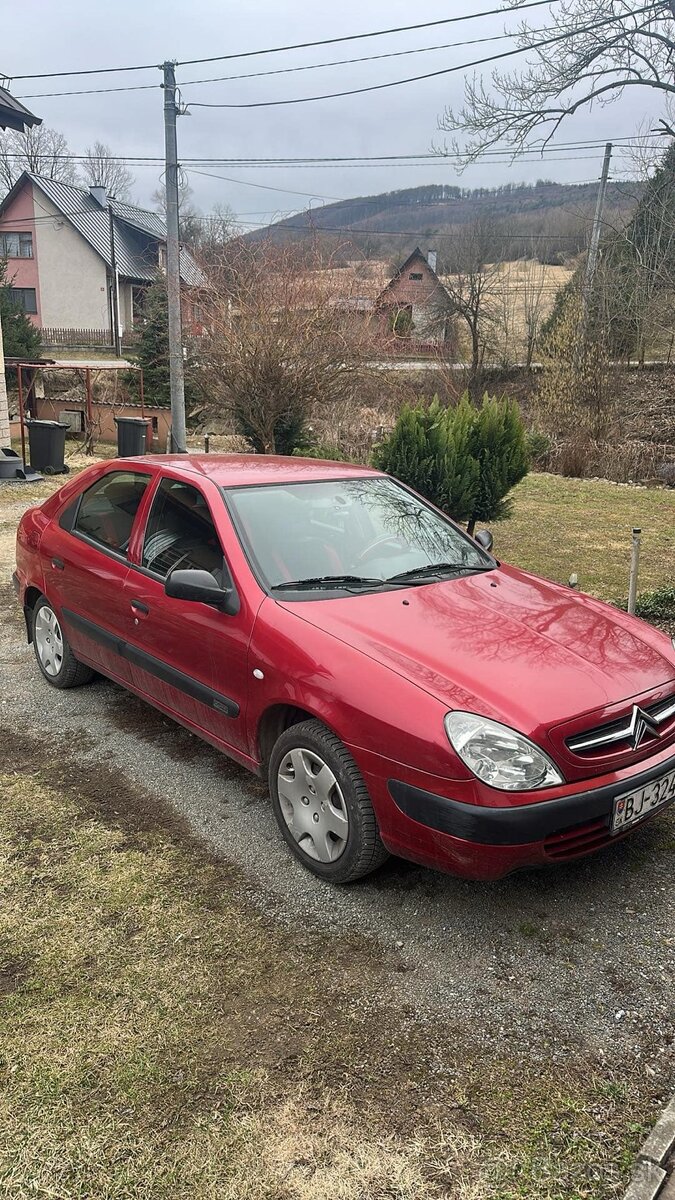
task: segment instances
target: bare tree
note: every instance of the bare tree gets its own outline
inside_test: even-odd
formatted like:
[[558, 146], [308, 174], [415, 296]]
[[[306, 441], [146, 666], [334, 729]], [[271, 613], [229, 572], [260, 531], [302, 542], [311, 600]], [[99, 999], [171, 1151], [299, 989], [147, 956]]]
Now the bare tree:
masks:
[[[201, 236], [202, 224], [203, 220], [192, 200], [192, 189], [185, 175], [181, 173], [179, 177], [179, 230], [181, 241], [192, 248]], [[166, 216], [166, 195], [163, 187], [159, 187], [152, 193], [152, 200], [157, 210]]]
[[276, 246], [269, 242], [251, 244], [239, 241], [226, 247], [219, 264], [211, 263], [210, 286], [203, 299], [205, 334], [200, 343], [199, 359], [202, 393], [209, 398], [205, 406], [211, 415], [230, 416], [238, 433], [246, 435], [258, 452], [286, 452], [303, 443], [311, 416], [345, 401], [358, 399], [360, 387], [372, 373], [372, 337], [362, 314], [355, 314], [329, 265], [316, 254], [313, 264], [293, 246]]
[[522, 282], [523, 315], [525, 336], [526, 368], [530, 369], [538, 343], [542, 324], [546, 311], [546, 269], [538, 260], [528, 260]]
[[86, 158], [81, 167], [83, 181], [90, 186], [96, 186], [105, 188], [107, 194], [121, 200], [128, 200], [134, 180], [133, 175], [124, 161], [114, 158], [110, 146], [97, 140], [92, 147], [88, 147], [86, 151]]
[[227, 204], [216, 204], [208, 215], [197, 217], [193, 223], [194, 227], [190, 232], [190, 237], [185, 239], [192, 252], [202, 260], [207, 270], [210, 263], [219, 261], [226, 246], [236, 235], [239, 230], [234, 212]]
[[[503, 143], [519, 149], [545, 144], [565, 119], [596, 102], [607, 103], [618, 98], [627, 88], [660, 92], [664, 98], [675, 95], [675, 0], [653, 0], [636, 4], [634, 0], [562, 0], [550, 12], [550, 23], [544, 31], [523, 19], [514, 40], [527, 55], [524, 68], [512, 73], [492, 72], [490, 86], [478, 75], [466, 80], [464, 105], [458, 112], [447, 107], [438, 126], [457, 135], [453, 144], [466, 162], [474, 161], [489, 147]], [[518, 12], [522, 0], [508, 0], [505, 9]], [[661, 122], [666, 132], [675, 133], [668, 119]]]
[[470, 341], [470, 360], [467, 385], [472, 399], [480, 394], [483, 363], [493, 329], [495, 300], [500, 274], [499, 255], [495, 240], [495, 225], [490, 219], [481, 218], [472, 224], [461, 227], [453, 244], [454, 260], [451, 273], [444, 277], [443, 283], [451, 301], [451, 309], [466, 325]]
[[76, 183], [76, 170], [65, 137], [59, 132], [44, 125], [38, 125], [22, 132], [8, 131], [0, 136], [0, 185], [4, 191], [11, 189], [24, 170], [66, 183]]

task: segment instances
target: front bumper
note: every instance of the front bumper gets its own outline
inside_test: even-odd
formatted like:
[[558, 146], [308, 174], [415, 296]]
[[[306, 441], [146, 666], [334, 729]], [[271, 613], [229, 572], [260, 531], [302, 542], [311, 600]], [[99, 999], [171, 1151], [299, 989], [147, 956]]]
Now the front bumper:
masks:
[[622, 839], [654, 816], [665, 811], [673, 800], [622, 832], [611, 834], [611, 824], [614, 802], [618, 797], [646, 786], [675, 768], [675, 759], [672, 755], [642, 771], [598, 787], [579, 790], [551, 799], [510, 807], [491, 807], [461, 802], [396, 779], [389, 779], [387, 786], [388, 799], [396, 815], [383, 836], [392, 852], [473, 879], [497, 879], [514, 870], [578, 858]]
[[389, 780], [389, 792], [400, 811], [425, 826], [464, 840], [487, 845], [521, 845], [540, 841], [584, 823], [606, 819], [608, 831], [615, 799], [628, 792], [638, 791], [675, 768], [675, 757], [632, 776], [629, 780], [623, 779], [604, 786], [552, 799], [509, 808], [489, 808], [465, 803], [439, 796], [396, 780]]

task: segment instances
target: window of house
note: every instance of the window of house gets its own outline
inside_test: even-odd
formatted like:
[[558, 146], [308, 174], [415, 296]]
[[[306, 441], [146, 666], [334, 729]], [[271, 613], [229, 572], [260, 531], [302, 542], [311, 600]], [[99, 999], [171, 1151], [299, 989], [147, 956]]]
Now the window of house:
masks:
[[74, 530], [119, 553], [126, 554], [134, 520], [142, 498], [150, 479], [150, 475], [128, 471], [119, 471], [106, 474], [82, 495]]
[[165, 478], [161, 483], [154, 498], [147, 525], [143, 551], [142, 566], [163, 577], [180, 564], [181, 569], [202, 569], [210, 572], [220, 580], [223, 566], [223, 552], [206, 499], [200, 490], [179, 480]]
[[8, 232], [0, 233], [0, 258], [33, 258], [33, 248], [32, 233], [28, 232]]
[[409, 274], [409, 279], [412, 281], [421, 281], [423, 278], [423, 273], [419, 272], [413, 272]]
[[36, 289], [30, 288], [16, 288], [12, 287], [10, 290], [10, 300], [23, 308], [26, 313], [33, 314], [37, 314]]

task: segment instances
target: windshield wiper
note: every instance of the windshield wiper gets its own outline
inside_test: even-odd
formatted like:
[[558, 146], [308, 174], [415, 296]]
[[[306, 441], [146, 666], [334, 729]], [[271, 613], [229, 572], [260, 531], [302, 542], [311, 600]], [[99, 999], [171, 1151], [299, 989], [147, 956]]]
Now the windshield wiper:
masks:
[[272, 586], [272, 591], [289, 590], [316, 590], [324, 588], [330, 588], [381, 587], [391, 581], [376, 577], [371, 578], [350, 574], [342, 575], [329, 575], [282, 582]]
[[446, 574], [450, 572], [454, 574], [460, 573], [485, 571], [495, 569], [492, 564], [480, 564], [474, 565], [454, 563], [438, 563], [419, 567], [396, 574], [386, 580], [387, 584], [421, 579], [431, 576]]

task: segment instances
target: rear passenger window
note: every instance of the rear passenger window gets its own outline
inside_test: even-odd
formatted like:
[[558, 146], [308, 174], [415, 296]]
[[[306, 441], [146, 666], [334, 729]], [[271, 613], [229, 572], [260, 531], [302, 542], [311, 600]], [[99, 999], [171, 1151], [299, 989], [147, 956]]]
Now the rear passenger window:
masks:
[[82, 495], [74, 530], [119, 553], [126, 555], [135, 517], [145, 490], [150, 480], [150, 475], [127, 471], [108, 473]]

